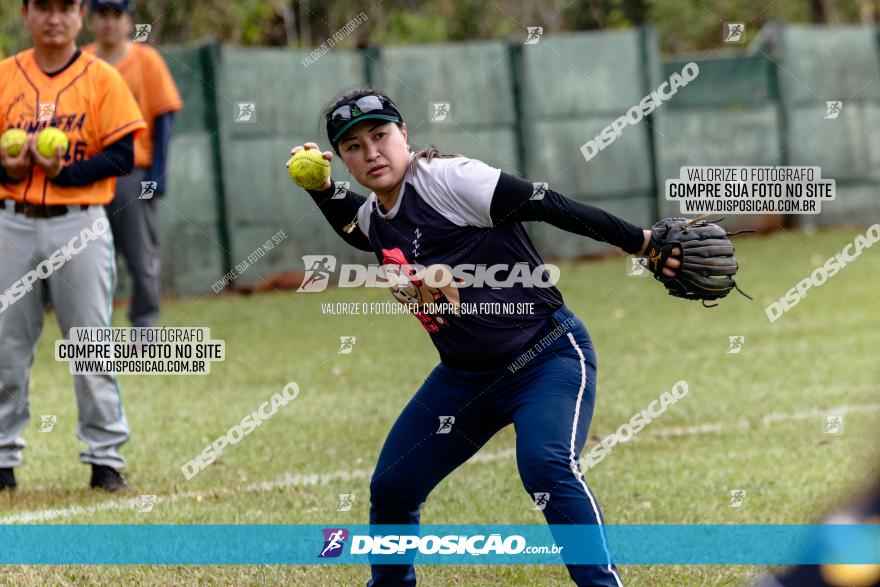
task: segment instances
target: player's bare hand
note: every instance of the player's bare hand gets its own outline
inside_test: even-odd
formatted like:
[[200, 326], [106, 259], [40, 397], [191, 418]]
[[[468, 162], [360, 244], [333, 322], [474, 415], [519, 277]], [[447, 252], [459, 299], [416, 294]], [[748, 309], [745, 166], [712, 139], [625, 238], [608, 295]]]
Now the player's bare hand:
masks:
[[38, 151], [36, 143], [36, 138], [32, 135], [29, 139], [28, 145], [34, 162], [44, 173], [49, 180], [53, 179], [57, 177], [63, 168], [63, 159], [64, 149], [60, 146], [56, 148], [55, 156], [50, 158], [45, 157]]
[[26, 145], [18, 156], [14, 157], [9, 155], [6, 148], [0, 148], [0, 164], [5, 169], [8, 176], [15, 181], [19, 181], [23, 180], [30, 175], [34, 162], [30, 150]]
[[[303, 145], [296, 146], [291, 149], [290, 154], [292, 156], [298, 152], [304, 149], [314, 149], [318, 151], [319, 147], [316, 143], [310, 142]], [[334, 154], [331, 150], [322, 152], [322, 156], [329, 161], [332, 161]], [[290, 159], [284, 166], [288, 167], [290, 163]]]
[[[308, 142], [303, 145], [299, 145], [292, 148], [290, 153], [291, 157], [284, 166], [289, 169], [294, 155], [300, 151], [304, 150], [320, 150], [317, 144], [313, 142]], [[334, 154], [332, 151], [324, 151], [322, 154], [323, 158], [330, 162], [332, 161]], [[319, 189], [322, 191], [328, 189], [332, 185], [332, 181], [328, 178], [327, 182]]]

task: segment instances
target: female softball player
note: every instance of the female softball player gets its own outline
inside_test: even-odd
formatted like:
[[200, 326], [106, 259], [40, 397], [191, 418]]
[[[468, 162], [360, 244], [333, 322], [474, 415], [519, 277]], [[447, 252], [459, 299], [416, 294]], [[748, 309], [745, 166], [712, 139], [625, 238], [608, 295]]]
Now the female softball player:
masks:
[[[602, 525], [600, 506], [579, 469], [578, 458], [586, 440], [595, 403], [596, 357], [589, 334], [582, 321], [565, 306], [560, 292], [554, 286], [530, 287], [528, 281], [511, 277], [543, 273], [543, 262], [521, 223], [540, 220], [574, 233], [610, 243], [632, 254], [644, 251], [651, 233], [594, 207], [583, 204], [465, 156], [439, 154], [433, 147], [411, 153], [402, 116], [388, 95], [372, 89], [358, 89], [334, 98], [324, 115], [329, 143], [357, 181], [374, 192], [367, 198], [347, 190], [343, 196], [329, 179], [320, 190], [308, 191], [336, 233], [355, 248], [373, 252], [384, 266], [395, 265], [411, 279], [412, 287], [391, 288], [400, 301], [429, 300], [437, 307], [490, 308], [506, 303], [533, 311], [518, 314], [482, 312], [415, 313], [440, 353], [440, 361], [399, 416], [386, 439], [371, 479], [370, 524], [418, 524], [420, 507], [436, 484], [478, 451], [499, 430], [511, 423], [515, 426], [517, 464], [524, 487], [550, 524]], [[494, 273], [495, 279], [510, 280], [505, 287], [429, 287], [412, 266], [456, 265], [520, 267]], [[577, 585], [623, 585], [603, 539], [602, 565], [567, 564], [568, 572]], [[369, 586], [416, 585], [413, 565], [373, 565]], [[658, 271], [673, 276], [680, 261], [671, 256]], [[292, 148], [291, 154], [319, 146], [309, 143]], [[322, 157], [333, 159], [329, 150]]]

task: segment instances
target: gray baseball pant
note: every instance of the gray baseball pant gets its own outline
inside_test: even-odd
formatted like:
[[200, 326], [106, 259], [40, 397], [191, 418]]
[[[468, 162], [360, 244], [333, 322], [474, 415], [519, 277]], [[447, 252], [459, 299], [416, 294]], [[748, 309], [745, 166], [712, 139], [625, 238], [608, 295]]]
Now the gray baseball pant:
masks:
[[[114, 245], [109, 228], [50, 274], [33, 282], [33, 288], [14, 300], [10, 300], [9, 291], [24, 291], [13, 286], [55, 252], [75, 240], [79, 248], [84, 229], [92, 230], [97, 219], [106, 219], [103, 206], [92, 206], [84, 211], [74, 205], [66, 215], [50, 218], [30, 218], [14, 213], [12, 200], [0, 201], [0, 295], [4, 296], [0, 301], [0, 468], [19, 466], [25, 442], [20, 436], [30, 417], [28, 396], [29, 376], [38, 340], [42, 330], [45, 307], [51, 302], [62, 334], [67, 339], [71, 327], [106, 327], [111, 325], [112, 295], [115, 278]], [[78, 411], [77, 436], [88, 446], [80, 455], [81, 462], [121, 468], [125, 463], [118, 450], [130, 435], [122, 407], [119, 387], [115, 375], [74, 375], [73, 379]]]
[[156, 215], [158, 203], [156, 198], [143, 200], [139, 199], [142, 191], [141, 182], [146, 180], [146, 169], [136, 168], [130, 175], [118, 177], [115, 197], [106, 207], [117, 249], [122, 253], [132, 279], [132, 293], [128, 317], [133, 327], [152, 327], [158, 318], [160, 307], [159, 287], [160, 269]]

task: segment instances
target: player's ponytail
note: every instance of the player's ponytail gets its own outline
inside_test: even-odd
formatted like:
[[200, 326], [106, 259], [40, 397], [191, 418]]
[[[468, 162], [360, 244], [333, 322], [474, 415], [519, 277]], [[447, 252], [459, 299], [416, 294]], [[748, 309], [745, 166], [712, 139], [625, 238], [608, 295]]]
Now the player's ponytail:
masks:
[[457, 153], [442, 153], [433, 145], [429, 145], [424, 148], [415, 152], [410, 165], [411, 174], [415, 175], [418, 167], [418, 163], [419, 159], [424, 158], [428, 164], [435, 158], [449, 158], [466, 157], [465, 155]]

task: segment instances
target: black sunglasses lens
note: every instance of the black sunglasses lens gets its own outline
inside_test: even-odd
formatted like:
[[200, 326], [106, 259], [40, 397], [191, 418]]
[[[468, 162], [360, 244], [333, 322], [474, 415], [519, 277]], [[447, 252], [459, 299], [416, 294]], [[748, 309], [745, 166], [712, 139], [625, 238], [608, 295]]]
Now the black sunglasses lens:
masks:
[[383, 104], [381, 98], [378, 96], [371, 95], [369, 96], [365, 96], [355, 101], [355, 106], [363, 113], [365, 113], [383, 109]]
[[330, 120], [346, 121], [361, 114], [383, 109], [383, 103], [381, 97], [371, 95], [359, 98], [352, 103], [349, 103], [339, 107], [331, 114]]
[[351, 117], [351, 109], [349, 105], [345, 105], [336, 109], [331, 115], [330, 120], [336, 121], [340, 121], [349, 120]]
[[368, 113], [385, 110], [391, 111], [387, 113], [396, 117], [400, 121], [400, 116], [395, 105], [388, 99], [381, 96], [373, 95], [366, 95], [344, 104], [335, 109], [329, 116], [327, 122], [328, 135], [336, 138], [338, 130], [348, 125], [350, 121]]

